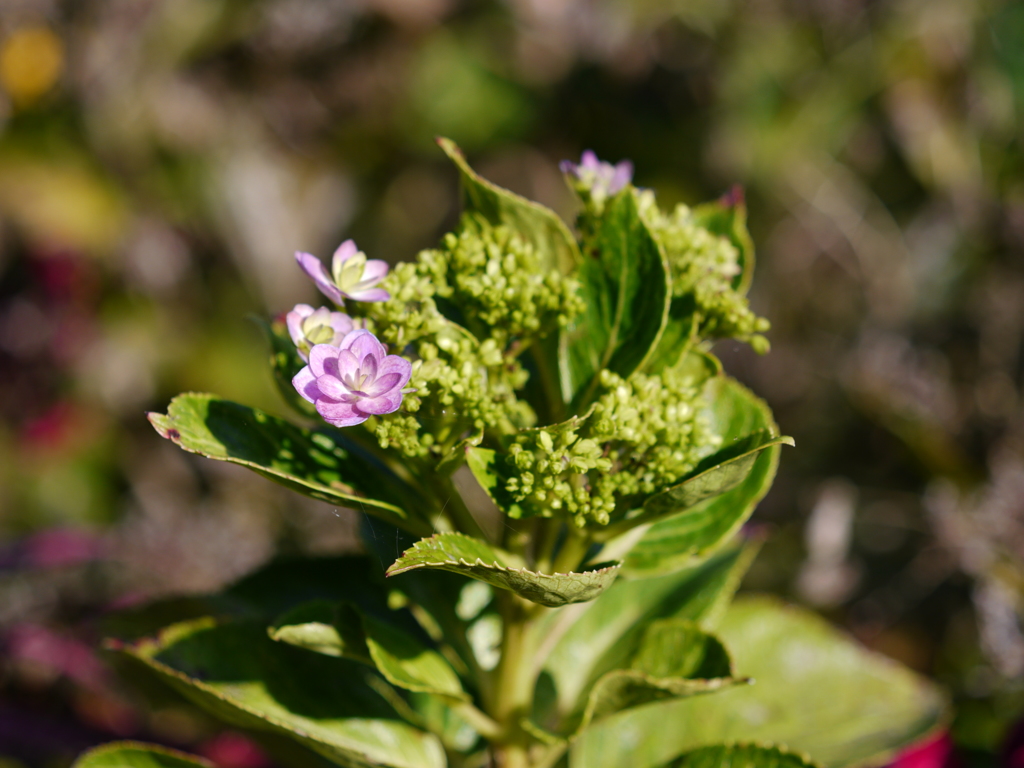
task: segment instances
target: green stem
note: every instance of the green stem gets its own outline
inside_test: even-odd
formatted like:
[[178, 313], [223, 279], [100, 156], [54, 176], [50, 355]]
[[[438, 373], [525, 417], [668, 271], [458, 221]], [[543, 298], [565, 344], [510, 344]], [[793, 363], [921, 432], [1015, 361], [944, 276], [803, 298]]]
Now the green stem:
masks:
[[565, 540], [552, 566], [552, 573], [569, 573], [574, 571], [580, 566], [589, 550], [591, 541], [589, 534], [577, 532], [570, 526]]
[[537, 541], [534, 561], [536, 570], [543, 573], [550, 573], [553, 554], [561, 527], [560, 521], [556, 519], [545, 519], [538, 522], [539, 532], [536, 541]]
[[498, 763], [503, 768], [529, 768], [529, 752], [530, 738], [522, 729], [520, 721], [529, 714], [532, 691], [531, 665], [527, 663], [529, 655], [529, 644], [526, 640], [528, 618], [521, 600], [511, 593], [502, 593], [499, 597], [503, 623], [503, 634], [500, 660], [497, 668], [491, 712], [494, 719], [502, 728], [500, 737], [494, 740]]
[[549, 747], [532, 766], [532, 768], [552, 768], [559, 761], [566, 751], [568, 745], [564, 744], [560, 744]]
[[454, 706], [453, 709], [463, 717], [480, 735], [489, 740], [494, 740], [500, 738], [502, 731], [501, 726], [494, 720], [471, 703], [467, 702], [463, 702]]

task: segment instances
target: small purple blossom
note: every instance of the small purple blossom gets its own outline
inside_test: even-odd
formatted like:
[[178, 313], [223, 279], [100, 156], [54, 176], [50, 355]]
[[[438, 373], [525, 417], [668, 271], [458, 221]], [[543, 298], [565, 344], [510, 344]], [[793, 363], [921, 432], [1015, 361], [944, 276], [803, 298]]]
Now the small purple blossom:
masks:
[[307, 362], [310, 349], [317, 344], [326, 344], [332, 346], [338, 346], [347, 334], [356, 328], [355, 322], [346, 314], [339, 312], [332, 312], [326, 306], [316, 309], [306, 304], [298, 304], [286, 316], [287, 328], [300, 356]]
[[347, 334], [338, 347], [325, 344], [314, 345], [310, 351], [308, 364], [291, 381], [302, 398], [314, 404], [319, 414], [329, 423], [337, 427], [353, 426], [366, 421], [370, 416], [392, 413], [400, 407], [403, 397], [403, 389], [410, 379], [412, 366], [408, 360], [396, 355], [388, 355], [385, 347], [371, 332], [359, 328]]
[[562, 172], [575, 178], [584, 189], [595, 199], [600, 200], [615, 194], [631, 182], [634, 171], [632, 161], [624, 160], [614, 165], [600, 160], [592, 150], [584, 150], [579, 164], [566, 160], [559, 163]]
[[330, 275], [321, 261], [314, 255], [303, 252], [296, 252], [295, 256], [299, 265], [315, 283], [321, 292], [339, 306], [343, 306], [345, 298], [357, 301], [387, 301], [391, 295], [384, 289], [375, 287], [387, 274], [389, 269], [388, 264], [381, 260], [368, 260], [365, 254], [358, 249], [353, 240], [349, 239], [342, 243], [335, 251], [332, 258], [332, 271]]

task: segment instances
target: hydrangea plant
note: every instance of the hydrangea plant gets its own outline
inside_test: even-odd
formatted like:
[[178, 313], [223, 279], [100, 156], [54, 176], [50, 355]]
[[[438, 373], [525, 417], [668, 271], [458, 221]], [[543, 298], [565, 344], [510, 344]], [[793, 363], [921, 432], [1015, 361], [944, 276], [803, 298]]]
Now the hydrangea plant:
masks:
[[[622, 768], [876, 764], [944, 723], [943, 695], [914, 674], [864, 650], [812, 615], [769, 598], [732, 598], [759, 545], [741, 529], [773, 479], [781, 447], [793, 442], [780, 434], [766, 405], [724, 372], [709, 348], [717, 338], [739, 339], [767, 352], [766, 321], [752, 313], [745, 298], [755, 261], [741, 194], [732, 193], [714, 203], [663, 211], [652, 192], [632, 186], [632, 165], [602, 163], [591, 153], [561, 167], [582, 202], [574, 233], [553, 212], [479, 178], [450, 140], [438, 142], [460, 173], [465, 207], [457, 227], [436, 246], [391, 270], [345, 241], [334, 255], [330, 272], [314, 255], [297, 253], [298, 263], [335, 307], [300, 306], [267, 324], [274, 374], [298, 424], [207, 394], [183, 393], [151, 421], [160, 434], [190, 452], [243, 466], [308, 496], [364, 513], [365, 555], [277, 562], [220, 595], [137, 614], [108, 645], [136, 674], [154, 676], [217, 718], [256, 733], [283, 764], [405, 768]], [[82, 756], [80, 768], [195, 765], [197, 759], [155, 747], [121, 743]], [[179, 619], [157, 631], [152, 619]]]

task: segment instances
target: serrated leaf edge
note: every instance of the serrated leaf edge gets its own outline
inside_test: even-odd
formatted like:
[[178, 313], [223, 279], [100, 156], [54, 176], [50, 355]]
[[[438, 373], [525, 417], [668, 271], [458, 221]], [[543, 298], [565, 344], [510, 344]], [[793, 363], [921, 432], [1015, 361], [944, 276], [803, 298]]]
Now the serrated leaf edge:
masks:
[[391, 576], [396, 575], [420, 568], [442, 568], [450, 566], [481, 567], [503, 573], [510, 573], [534, 576], [544, 579], [551, 579], [562, 577], [580, 576], [586, 574], [602, 574], [616, 570], [621, 567], [621, 563], [616, 563], [600, 568], [577, 572], [557, 572], [549, 574], [531, 570], [525, 567], [519, 568], [507, 566], [497, 562], [489, 563], [479, 558], [472, 562], [462, 558], [455, 560], [451, 559], [432, 563], [418, 563], [397, 569], [393, 568], [401, 559], [387, 569], [385, 576]]
[[[341, 753], [357, 760], [375, 759], [368, 755], [334, 743], [262, 713], [255, 709], [225, 695], [203, 681], [193, 677], [147, 655], [142, 650], [148, 648], [159, 649], [168, 644], [167, 639], [186, 635], [198, 628], [219, 626], [221, 622], [212, 617], [205, 617], [175, 624], [161, 630], [155, 638], [146, 638], [135, 643], [110, 645], [111, 650], [116, 650], [135, 658], [142, 663], [187, 685], [194, 687], [215, 698], [287, 733], [295, 733], [335, 754]], [[434, 735], [420, 730], [420, 735], [433, 737]]]
[[[822, 764], [811, 757], [808, 753], [790, 748], [785, 744], [768, 741], [727, 741], [708, 744], [689, 750], [675, 757], [665, 765], [670, 765], [686, 755], [701, 749], [720, 747], [733, 748], [753, 747], [758, 749], [775, 750], [783, 754], [797, 757], [814, 768], [827, 768]], [[658, 767], [664, 768], [664, 765]]]
[[351, 492], [343, 491], [328, 485], [309, 481], [254, 462], [230, 456], [212, 456], [183, 444], [180, 432], [171, 425], [158, 423], [164, 420], [171, 421], [174, 417], [170, 415], [170, 410], [177, 399], [189, 397], [232, 402], [212, 393], [188, 391], [180, 393], [171, 400], [167, 407], [168, 413], [153, 411], [146, 412], [147, 419], [161, 437], [169, 440], [184, 451], [216, 461], [223, 461], [246, 467], [262, 475], [272, 475], [317, 491], [322, 491], [342, 499], [348, 500], [361, 505], [368, 505], [391, 512], [408, 524], [416, 522], [406, 511], [397, 506], [362, 495], [356, 489], [346, 485]]
[[131, 740], [123, 740], [110, 742], [90, 748], [78, 755], [70, 768], [77, 768], [83, 760], [91, 757], [121, 750], [132, 749], [143, 750], [181, 759], [210, 768], [216, 768], [215, 764], [203, 757], [161, 745]]

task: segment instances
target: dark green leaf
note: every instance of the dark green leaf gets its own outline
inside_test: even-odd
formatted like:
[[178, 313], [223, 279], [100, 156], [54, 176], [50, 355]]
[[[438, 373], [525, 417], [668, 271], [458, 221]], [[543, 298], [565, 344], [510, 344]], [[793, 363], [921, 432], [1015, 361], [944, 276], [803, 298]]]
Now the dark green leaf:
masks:
[[445, 533], [421, 540], [403, 554], [387, 571], [389, 576], [421, 568], [447, 570], [467, 576], [513, 592], [526, 599], [546, 606], [555, 607], [592, 600], [614, 583], [618, 570], [618, 563], [577, 573], [557, 574], [546, 574], [530, 571], [516, 563], [511, 555], [493, 548], [485, 542], [457, 533]]
[[[466, 635], [466, 626], [455, 611], [461, 592], [469, 582], [457, 574], [441, 570], [427, 569], [416, 569], [399, 575], [392, 574], [386, 583], [389, 589], [406, 597], [419, 623], [435, 641], [439, 642], [443, 639], [457, 654], [467, 668], [474, 668], [475, 658], [471, 644]], [[392, 563], [416, 543], [417, 539], [375, 518], [365, 517], [362, 522], [363, 538], [373, 554], [383, 564]]]
[[133, 657], [203, 709], [235, 726], [272, 731], [286, 735], [341, 765], [356, 768], [379, 765], [395, 768], [442, 768], [446, 764], [443, 749], [437, 739], [402, 722], [385, 699], [374, 689], [372, 673], [354, 662], [311, 653], [269, 640], [264, 627], [256, 623], [217, 624], [207, 619], [169, 627], [156, 640], [123, 647], [121, 651]]
[[270, 347], [270, 365], [276, 387], [287, 404], [300, 414], [319, 421], [320, 417], [313, 405], [299, 395], [291, 383], [293, 378], [306, 364], [299, 355], [282, 318], [278, 317], [269, 321], [257, 316], [256, 321], [262, 329]]
[[513, 473], [513, 468], [506, 463], [507, 455], [491, 449], [472, 447], [466, 451], [466, 463], [476, 480], [500, 510], [506, 515], [512, 518], [521, 518], [530, 516], [530, 510], [515, 500], [506, 490], [507, 482]]
[[362, 610], [378, 614], [388, 610], [382, 563], [376, 558], [358, 555], [328, 557], [282, 557], [245, 577], [218, 594], [162, 600], [139, 607], [117, 612], [104, 622], [104, 633], [126, 641], [153, 635], [170, 624], [207, 616], [248, 619], [267, 625], [283, 614], [305, 603], [324, 600], [329, 607], [346, 598], [356, 601]]
[[271, 639], [322, 654], [339, 658], [347, 658], [372, 666], [374, 665], [362, 626], [362, 618], [350, 604], [338, 604], [321, 600], [301, 605], [280, 617], [267, 632]]
[[663, 332], [645, 367], [649, 372], [657, 374], [676, 365], [680, 360], [692, 347], [696, 339], [696, 331], [699, 323], [694, 296], [688, 293], [670, 300], [666, 322]]
[[[514, 468], [507, 461], [508, 455], [489, 449], [473, 447], [466, 453], [467, 465], [480, 485], [499, 509], [507, 516], [517, 519], [541, 515], [546, 511], [540, 506], [518, 501], [506, 490], [509, 479], [517, 474]], [[574, 433], [584, 426], [589, 415], [594, 411], [592, 407], [587, 413], [575, 416], [561, 423], [520, 431], [521, 435], [545, 432], [549, 435], [554, 443], [558, 444], [561, 436], [567, 433]]]
[[741, 273], [735, 278], [734, 287], [741, 293], [746, 293], [752, 280], [755, 260], [753, 241], [747, 229], [747, 215], [743, 189], [737, 186], [718, 200], [702, 204], [693, 209], [694, 220], [710, 232], [728, 238], [739, 254]]
[[458, 146], [447, 138], [438, 138], [437, 143], [459, 169], [462, 185], [464, 210], [481, 214], [492, 225], [508, 225], [535, 248], [546, 268], [559, 270], [568, 275], [581, 260], [577, 244], [565, 223], [550, 209], [499, 187], [477, 175], [470, 167]]
[[691, 751], [668, 764], [663, 768], [819, 768], [807, 756], [789, 751], [784, 748], [770, 745], [741, 744], [715, 745], [701, 748]]
[[[739, 438], [701, 462], [689, 476], [680, 483], [651, 496], [645, 502], [643, 508], [627, 518], [623, 523], [608, 528], [607, 532], [611, 537], [634, 526], [678, 515], [683, 515], [701, 502], [720, 495], [741, 485], [753, 469], [760, 454], [771, 447], [794, 444], [793, 438], [775, 435], [767, 429]], [[706, 542], [695, 541], [690, 543], [692, 553], [711, 546]]]
[[657, 701], [714, 692], [745, 681], [734, 679], [729, 655], [719, 640], [704, 632], [693, 622], [682, 619], [664, 619], [650, 624], [628, 669], [613, 670], [599, 678], [590, 693], [586, 708], [575, 732], [581, 731], [591, 723], [626, 709]]
[[363, 626], [371, 656], [377, 668], [389, 682], [404, 689], [441, 696], [449, 699], [464, 700], [468, 699], [456, 674], [449, 663], [437, 652], [426, 647], [409, 635], [391, 625], [368, 616], [363, 616]]
[[124, 741], [109, 743], [89, 750], [78, 757], [71, 768], [214, 768], [213, 764], [204, 759], [162, 746], [152, 745], [137, 742]]
[[423, 694], [411, 693], [410, 704], [430, 732], [437, 734], [444, 744], [454, 751], [468, 753], [478, 743], [480, 736], [470, 723], [454, 708], [439, 697]]
[[667, 320], [670, 296], [668, 271], [660, 248], [639, 215], [634, 191], [629, 187], [608, 201], [595, 236], [596, 253], [586, 257], [578, 273], [586, 309], [562, 335], [560, 356], [563, 396], [573, 402], [576, 412], [586, 405], [596, 383], [596, 376], [605, 367], [625, 378], [643, 365], [654, 350]]
[[186, 393], [173, 398], [166, 415], [150, 413], [149, 418], [158, 433], [190, 452], [244, 466], [263, 476], [313, 498], [376, 515], [396, 525], [423, 535], [433, 529], [426, 520], [412, 516], [395, 502], [408, 503], [412, 496], [392, 473], [363, 455], [336, 432], [307, 430], [257, 410], [221, 399], [209, 394]]
[[[724, 375], [709, 380], [705, 392], [711, 407], [707, 414], [716, 432], [723, 436], [725, 448], [707, 460], [708, 464], [724, 458], [721, 469], [702, 472], [703, 467], [677, 490], [672, 489], [658, 501], [650, 501], [662, 515], [671, 515], [650, 527], [626, 557], [624, 567], [633, 576], [651, 575], [668, 572], [691, 564], [730, 538], [749, 517], [757, 504], [770, 487], [777, 466], [781, 444], [790, 442], [788, 438], [775, 438], [777, 430], [767, 405], [734, 380]], [[724, 480], [718, 495], [700, 500], [700, 494], [710, 490]], [[679, 498], [679, 506], [674, 512], [670, 504]], [[688, 498], [691, 490], [701, 491]]]
[[544, 662], [544, 669], [556, 691], [555, 715], [563, 717], [582, 708], [583, 698], [599, 678], [610, 671], [630, 667], [640, 648], [645, 629], [651, 621], [670, 618], [688, 620], [705, 629], [724, 611], [755, 552], [754, 547], [727, 549], [693, 569], [679, 571], [663, 577], [634, 581], [620, 580], [593, 602], [579, 608], [579, 616], [568, 609], [565, 613], [567, 629]]
[[428, 648], [414, 637], [389, 623], [364, 614], [348, 603], [332, 605], [319, 601], [295, 609], [279, 619], [268, 633], [272, 639], [331, 656], [349, 658], [376, 668], [388, 682], [403, 689], [436, 695], [459, 701], [468, 699], [458, 677], [447, 661], [437, 652]]
[[868, 652], [815, 615], [762, 598], [737, 601], [716, 631], [732, 652], [737, 671], [756, 680], [751, 686], [733, 688], [708, 697], [662, 703], [620, 713], [590, 727], [573, 746], [571, 768], [649, 768], [662, 765], [689, 750], [711, 744], [740, 740], [769, 741], [805, 752], [826, 766], [882, 765], [896, 752], [943, 725], [948, 713], [946, 698], [935, 686], [887, 658]]

